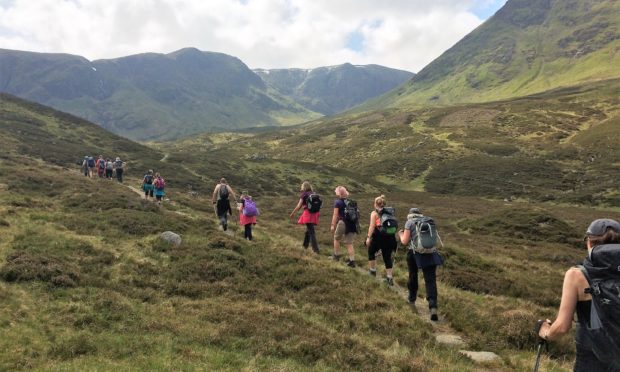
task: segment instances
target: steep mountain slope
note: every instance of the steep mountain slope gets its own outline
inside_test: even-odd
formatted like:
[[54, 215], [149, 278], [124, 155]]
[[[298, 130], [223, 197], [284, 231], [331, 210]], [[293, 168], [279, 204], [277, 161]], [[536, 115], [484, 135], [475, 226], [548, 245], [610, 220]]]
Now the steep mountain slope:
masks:
[[339, 66], [323, 67], [309, 70], [299, 69], [276, 69], [266, 70], [262, 69], [254, 70], [264, 81], [283, 95], [290, 97], [303, 106], [311, 110], [327, 115], [331, 115], [348, 109], [395, 88], [415, 75], [406, 71], [398, 70], [376, 65], [355, 66], [347, 63]]
[[46, 54], [4, 50], [0, 50], [0, 90], [63, 110], [97, 123], [103, 127], [127, 137], [137, 139], [165, 139], [176, 138], [215, 129], [233, 129], [256, 126], [277, 125], [303, 121], [320, 115], [309, 111], [267, 88], [263, 81], [238, 59], [219, 53], [203, 52], [189, 48], [168, 54], [144, 54], [109, 60], [88, 61], [82, 57], [58, 54]]
[[374, 108], [412, 104], [480, 102], [519, 96], [590, 81], [620, 77], [620, 5], [617, 0], [510, 0], [496, 14], [423, 69], [405, 86], [369, 106]]

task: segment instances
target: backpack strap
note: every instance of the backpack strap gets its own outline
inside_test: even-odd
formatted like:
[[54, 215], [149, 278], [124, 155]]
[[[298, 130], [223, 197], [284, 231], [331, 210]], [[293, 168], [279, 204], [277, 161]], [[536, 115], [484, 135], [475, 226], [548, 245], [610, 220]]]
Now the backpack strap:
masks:
[[588, 283], [589, 287], [584, 289], [584, 292], [590, 294], [592, 293], [593, 289], [591, 277], [589, 275], [584, 265], [577, 265], [576, 267], [580, 270], [586, 279]]

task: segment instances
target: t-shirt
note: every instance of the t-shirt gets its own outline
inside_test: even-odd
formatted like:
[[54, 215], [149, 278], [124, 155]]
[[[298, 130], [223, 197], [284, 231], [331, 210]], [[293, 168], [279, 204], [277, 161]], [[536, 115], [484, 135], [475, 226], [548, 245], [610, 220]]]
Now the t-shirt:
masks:
[[418, 217], [412, 219], [408, 219], [406, 223], [404, 228], [411, 231], [411, 241], [416, 241], [417, 239], [417, 232], [415, 224], [419, 221]]
[[334, 203], [334, 208], [338, 208], [338, 220], [344, 220], [345, 206], [345, 199], [344, 199], [338, 198], [340, 199], [336, 199]]
[[307, 200], [310, 194], [312, 194], [312, 192], [311, 191], [301, 192], [300, 198], [302, 201], [303, 209], [308, 209], [307, 204]]

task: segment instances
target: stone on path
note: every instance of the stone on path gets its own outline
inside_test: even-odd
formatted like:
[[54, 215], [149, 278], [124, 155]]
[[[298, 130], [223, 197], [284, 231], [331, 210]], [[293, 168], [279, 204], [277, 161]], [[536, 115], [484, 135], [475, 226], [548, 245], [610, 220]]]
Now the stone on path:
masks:
[[166, 242], [175, 246], [179, 246], [182, 242], [182, 240], [181, 236], [173, 232], [169, 231], [164, 232], [160, 234], [160, 239]]
[[495, 361], [500, 360], [500, 357], [496, 354], [492, 352], [480, 351], [475, 351], [459, 350], [459, 353], [468, 357], [475, 362], [480, 363], [491, 362]]
[[436, 338], [436, 342], [445, 345], [450, 346], [461, 347], [465, 346], [465, 343], [460, 336], [456, 335], [448, 334], [438, 334], [434, 337]]

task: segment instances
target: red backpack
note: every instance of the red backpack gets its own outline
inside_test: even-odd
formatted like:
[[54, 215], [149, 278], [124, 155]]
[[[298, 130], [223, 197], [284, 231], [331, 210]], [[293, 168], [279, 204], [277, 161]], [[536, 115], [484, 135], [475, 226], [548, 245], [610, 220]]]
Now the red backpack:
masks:
[[165, 186], [165, 182], [163, 178], [159, 177], [155, 180], [154, 185], [155, 189], [159, 190], [163, 190]]

